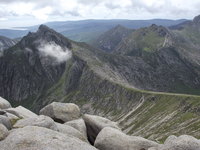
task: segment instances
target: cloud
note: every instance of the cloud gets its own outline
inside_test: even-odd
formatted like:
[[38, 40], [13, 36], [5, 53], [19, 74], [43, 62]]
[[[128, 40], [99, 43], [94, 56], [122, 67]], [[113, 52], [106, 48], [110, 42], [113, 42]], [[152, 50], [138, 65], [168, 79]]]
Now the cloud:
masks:
[[148, 19], [157, 18], [176, 19], [187, 18], [191, 19], [196, 15], [200, 14], [200, 10], [199, 8], [200, 4], [200, 0], [137, 0], [116, 0], [118, 1], [110, 0], [0, 0], [0, 18], [5, 18], [8, 20], [2, 20], [5, 22], [16, 25], [15, 20], [21, 20], [21, 24], [29, 23], [34, 21], [39, 23], [43, 22], [69, 20], [92, 19]]
[[6, 18], [1, 18], [0, 16], [0, 21], [5, 21], [9, 19]]
[[71, 51], [67, 48], [63, 48], [55, 43], [56, 42], [52, 42], [46, 43], [47, 42], [42, 42], [42, 43], [38, 48], [38, 49], [40, 53], [43, 57], [49, 57], [54, 59], [57, 63], [61, 63], [66, 61], [72, 57], [72, 55]]

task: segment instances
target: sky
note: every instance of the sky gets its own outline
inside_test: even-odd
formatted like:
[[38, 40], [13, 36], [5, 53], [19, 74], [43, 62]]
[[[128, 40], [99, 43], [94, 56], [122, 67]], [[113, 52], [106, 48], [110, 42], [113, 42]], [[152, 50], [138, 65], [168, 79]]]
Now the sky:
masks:
[[200, 14], [200, 0], [0, 0], [0, 28], [24, 27], [53, 21], [83, 20], [88, 19], [122, 19], [139, 20], [160, 18], [163, 19], [191, 19], [196, 16]]

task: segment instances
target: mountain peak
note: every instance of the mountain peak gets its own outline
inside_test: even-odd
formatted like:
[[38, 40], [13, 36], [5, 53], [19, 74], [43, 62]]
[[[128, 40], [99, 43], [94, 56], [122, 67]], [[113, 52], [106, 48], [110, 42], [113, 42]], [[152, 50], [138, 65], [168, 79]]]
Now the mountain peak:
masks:
[[45, 25], [40, 25], [37, 31], [38, 32], [30, 32], [26, 35], [28, 36], [23, 37], [21, 41], [20, 42], [21, 47], [27, 47], [33, 44], [38, 44], [38, 42], [43, 41], [48, 43], [49, 42], [53, 42], [62, 47], [66, 47], [71, 48], [71, 41], [59, 33], [58, 33], [52, 29]]
[[196, 24], [200, 24], [200, 15], [199, 15], [197, 16], [193, 19], [193, 22]]
[[148, 28], [151, 30], [158, 33], [160, 36], [166, 36], [168, 32], [168, 31], [165, 27], [156, 25], [157, 24], [153, 24]]
[[41, 24], [38, 29], [41, 30], [49, 30], [51, 29], [47, 26], [43, 24]]
[[37, 32], [42, 32], [40, 33], [49, 32], [57, 33], [55, 31], [47, 26], [42, 24], [43, 25], [40, 25]]

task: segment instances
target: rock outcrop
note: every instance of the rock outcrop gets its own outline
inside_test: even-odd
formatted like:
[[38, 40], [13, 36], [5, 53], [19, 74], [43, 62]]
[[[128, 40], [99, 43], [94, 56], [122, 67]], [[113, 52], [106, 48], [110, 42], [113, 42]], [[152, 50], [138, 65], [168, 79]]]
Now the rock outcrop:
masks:
[[0, 142], [0, 148], [3, 150], [95, 150], [97, 149], [93, 147], [87, 143], [80, 140], [79, 139], [72, 136], [67, 136], [61, 133], [45, 128], [33, 126], [28, 126], [26, 127], [17, 129], [12, 132], [8, 135], [6, 139]]
[[35, 126], [42, 127], [50, 129], [57, 131], [58, 129], [55, 122], [50, 117], [41, 115], [40, 116], [31, 118], [27, 118], [23, 119], [17, 121], [15, 125], [12, 127], [17, 128], [22, 128], [28, 126]]
[[[130, 136], [123, 133], [116, 123], [112, 121], [102, 117], [93, 115], [84, 114], [82, 119], [77, 117], [80, 117], [80, 110], [78, 106], [74, 104], [69, 103], [60, 103], [56, 102], [56, 107], [54, 102], [41, 110], [49, 116], [39, 115], [39, 116], [25, 108], [21, 106], [15, 108], [11, 108], [0, 110], [0, 150], [200, 150], [200, 140], [188, 135], [183, 135], [178, 137], [174, 136], [170, 136], [165, 140], [164, 144], [159, 144], [155, 142], [141, 137], [135, 136]], [[62, 121], [71, 120], [63, 124], [56, 122], [55, 116]], [[59, 106], [63, 106], [64, 108], [59, 109]], [[5, 99], [4, 103], [8, 103]], [[45, 112], [44, 109], [48, 109]], [[54, 105], [55, 107], [51, 106]], [[51, 116], [52, 118], [48, 117]]]
[[19, 106], [15, 108], [12, 108], [6, 109], [6, 112], [8, 112], [20, 118], [28, 118], [37, 117], [37, 115], [29, 110], [23, 107], [23, 106]]
[[0, 97], [0, 109], [4, 109], [11, 108], [11, 106], [9, 102], [4, 99], [5, 98]]
[[70, 103], [66, 104], [67, 103], [62, 103], [54, 102], [41, 109], [40, 111], [40, 115], [45, 115], [50, 117], [56, 121], [57, 122], [63, 123], [69, 121], [76, 119], [78, 119], [80, 116], [80, 110], [78, 106], [74, 104]]
[[199, 150], [200, 148], [200, 140], [198, 140], [191, 136], [187, 135], [183, 135], [178, 137], [174, 136], [169, 136], [167, 139], [164, 143], [164, 144], [157, 147], [155, 147], [151, 149], [148, 150]]
[[106, 127], [110, 127], [118, 129], [120, 128], [117, 125], [117, 123], [111, 121], [105, 118], [98, 116], [85, 114], [84, 116], [83, 114], [83, 118], [86, 124], [87, 130], [87, 132], [88, 138], [92, 145], [93, 144], [94, 144], [96, 138], [99, 133], [102, 129]]
[[0, 116], [0, 124], [3, 124], [6, 128], [10, 130], [12, 128], [11, 123], [8, 117], [1, 115]]
[[65, 134], [69, 136], [72, 136], [77, 138], [85, 142], [89, 142], [87, 140], [87, 137], [86, 137], [80, 132], [74, 128], [70, 126], [64, 124], [56, 123], [58, 130], [58, 132]]
[[0, 124], [0, 141], [4, 139], [5, 139], [8, 134], [8, 129], [2, 124]]
[[13, 114], [6, 112], [5, 112], [4, 116], [7, 117], [7, 118], [10, 122], [12, 126], [17, 122], [20, 118], [16, 116]]
[[151, 147], [152, 147], [158, 146], [159, 145], [155, 142], [145, 139], [141, 137], [131, 136], [126, 135], [120, 131], [116, 129], [110, 127], [106, 127], [99, 133], [96, 139], [94, 146], [100, 150], [145, 150]]
[[79, 119], [73, 120], [65, 123], [65, 124], [70, 126], [76, 129], [83, 134], [86, 139], [87, 139], [87, 131], [85, 123], [83, 119], [81, 118]]

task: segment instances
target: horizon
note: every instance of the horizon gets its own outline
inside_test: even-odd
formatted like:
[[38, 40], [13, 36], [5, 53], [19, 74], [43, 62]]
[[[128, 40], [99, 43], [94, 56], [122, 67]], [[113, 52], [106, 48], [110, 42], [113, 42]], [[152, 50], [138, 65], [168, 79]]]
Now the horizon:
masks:
[[179, 18], [181, 19], [171, 19], [157, 18], [153, 18], [151, 19], [145, 19], [141, 20], [143, 19], [139, 20], [140, 19], [135, 20], [131, 19], [133, 20], [129, 19], [91, 19], [75, 20], [71, 20], [55, 21], [45, 22], [37, 24], [35, 24], [27, 26], [15, 26], [6, 28], [2, 28], [0, 27], [1, 30], [23, 30], [21, 31], [25, 30], [29, 30], [27, 29], [26, 28], [32, 27], [39, 26], [43, 24], [45, 25], [49, 23], [57, 23], [72, 22], [87, 21], [109, 21], [114, 20], [118, 21], [116, 20], [129, 21], [143, 21], [158, 20], [169, 20], [173, 21], [182, 20], [190, 21], [194, 19], [193, 18], [191, 19]]

